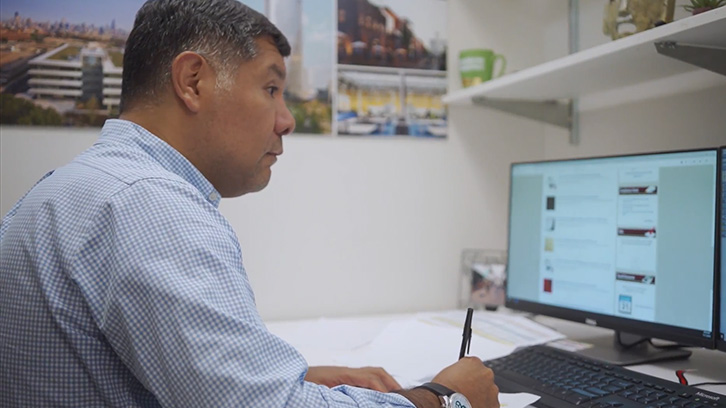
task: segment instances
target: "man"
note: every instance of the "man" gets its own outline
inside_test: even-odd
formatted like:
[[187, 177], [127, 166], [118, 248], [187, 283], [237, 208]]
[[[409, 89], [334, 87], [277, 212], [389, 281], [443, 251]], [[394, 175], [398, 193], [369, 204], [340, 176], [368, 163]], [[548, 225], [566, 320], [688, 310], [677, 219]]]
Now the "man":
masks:
[[[221, 197], [234, 197], [263, 189], [270, 180], [271, 167], [282, 152], [282, 137], [294, 130], [294, 121], [281, 96], [286, 81], [284, 60], [291, 50], [284, 36], [263, 16], [234, 0], [162, 0], [147, 2], [138, 13], [125, 50], [120, 120], [108, 120], [97, 143], [70, 163], [46, 176], [23, 197], [1, 222], [0, 239], [0, 406], [143, 407], [161, 406], [178, 407], [255, 406], [276, 407], [440, 407], [439, 397], [428, 389], [397, 390], [398, 384], [384, 370], [374, 368], [310, 367], [295, 349], [267, 331], [256, 309], [235, 234], [217, 209]], [[492, 372], [475, 358], [466, 358], [444, 369], [433, 381], [464, 394], [476, 408], [499, 407]]]

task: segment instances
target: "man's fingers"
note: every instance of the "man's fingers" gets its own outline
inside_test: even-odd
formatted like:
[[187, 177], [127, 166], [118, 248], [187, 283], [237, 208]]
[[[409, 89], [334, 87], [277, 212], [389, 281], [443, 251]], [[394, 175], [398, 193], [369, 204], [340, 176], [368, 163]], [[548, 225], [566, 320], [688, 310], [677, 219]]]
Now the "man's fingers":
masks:
[[366, 379], [368, 383], [362, 386], [376, 391], [383, 392], [387, 392], [389, 391], [381, 380], [378, 376], [372, 375], [373, 376], [368, 376]]
[[399, 390], [402, 388], [400, 384], [386, 371], [383, 368], [378, 367], [374, 368], [374, 369], [379, 377], [386, 388], [386, 392], [390, 391]]

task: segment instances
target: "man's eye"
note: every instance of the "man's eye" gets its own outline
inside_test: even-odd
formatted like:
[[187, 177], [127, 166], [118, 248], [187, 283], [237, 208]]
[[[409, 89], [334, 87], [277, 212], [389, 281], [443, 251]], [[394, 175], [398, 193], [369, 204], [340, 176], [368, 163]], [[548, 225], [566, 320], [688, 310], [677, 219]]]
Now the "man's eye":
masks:
[[270, 94], [270, 96], [275, 96], [279, 89], [279, 88], [275, 86], [270, 86], [272, 87], [268, 87], [268, 91]]

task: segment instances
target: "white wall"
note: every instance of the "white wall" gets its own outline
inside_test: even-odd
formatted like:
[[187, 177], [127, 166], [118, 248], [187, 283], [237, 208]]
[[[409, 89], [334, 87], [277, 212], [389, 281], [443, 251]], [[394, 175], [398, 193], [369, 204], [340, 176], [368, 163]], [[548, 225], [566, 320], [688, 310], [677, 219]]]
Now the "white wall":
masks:
[[[580, 143], [572, 146], [566, 137], [562, 137], [562, 131], [549, 126], [545, 127], [545, 159], [594, 156], [710, 147], [726, 145], [726, 117], [724, 109], [726, 105], [726, 86], [717, 86], [698, 91], [685, 93], [630, 103], [622, 103], [602, 109], [588, 110], [580, 113]], [[607, 0], [579, 1], [580, 21], [580, 50], [610, 42], [610, 38], [602, 33], [602, 15]], [[548, 21], [546, 31], [553, 40], [545, 43], [547, 59], [562, 56], [562, 50], [554, 39], [567, 36], [567, 14], [563, 13]], [[686, 18], [688, 14], [681, 6], [690, 2], [677, 0], [674, 19]], [[677, 76], [672, 84], [666, 83], [661, 86], [679, 88]], [[599, 94], [589, 98], [590, 105], [597, 105]], [[638, 92], [638, 87], [633, 87], [634, 92]]]
[[726, 144], [726, 86], [612, 107], [583, 113], [580, 117], [580, 143], [576, 146], [571, 145], [561, 138], [546, 137], [546, 158], [557, 158], [591, 156], [698, 148], [715, 147]]
[[[427, 310], [455, 307], [459, 258], [462, 249], [469, 247], [504, 249], [507, 161], [520, 154], [509, 149], [509, 142], [516, 140], [526, 145], [533, 141], [541, 152], [542, 141], [538, 138], [519, 136], [507, 139], [483, 131], [462, 137], [452, 136], [448, 140], [362, 139], [297, 136], [285, 138], [285, 153], [273, 168], [273, 178], [269, 187], [261, 193], [223, 201], [221, 209], [238, 233], [247, 269], [263, 316], [271, 319]], [[68, 161], [95, 140], [98, 130], [64, 130], [3, 127], [0, 131], [0, 161], [2, 213], [6, 213], [17, 199], [45, 172]], [[479, 122], [498, 121], [505, 130], [514, 120], [486, 114]], [[457, 112], [461, 123], [479, 112]]]
[[0, 126], [0, 214], [5, 215], [19, 198], [41, 177], [47, 172], [69, 161], [76, 155], [93, 144], [98, 134], [98, 129], [47, 128], [35, 127]]
[[[471, 107], [450, 108], [450, 137], [445, 140], [296, 136], [285, 138], [285, 153], [273, 168], [273, 181], [264, 192], [222, 202], [221, 209], [238, 234], [261, 314], [268, 319], [281, 319], [443, 309], [456, 306], [459, 260], [463, 248], [505, 249], [509, 164], [513, 161], [712, 145], [725, 142], [725, 90], [715, 89], [696, 94], [585, 113], [582, 118], [582, 143], [570, 147], [566, 131], [491, 110]], [[471, 47], [490, 47], [507, 54], [509, 73], [567, 53], [566, 1], [533, 2], [529, 0], [449, 0], [449, 81], [453, 90], [460, 87], [456, 59], [459, 50]], [[44, 172], [67, 161], [95, 140], [98, 130], [1, 128], [0, 133], [0, 208], [3, 214]]]
[[[256, 292], [259, 309], [265, 318], [274, 319], [442, 309], [456, 306], [459, 260], [463, 248], [505, 249], [508, 162], [539, 157], [545, 148], [540, 125], [525, 123], [501, 113], [462, 108], [451, 111], [451, 134], [447, 140], [432, 140], [298, 136], [286, 138], [285, 153], [273, 169], [273, 181], [264, 192], [223, 202], [221, 209], [238, 233], [248, 273]], [[2, 214], [45, 172], [67, 161], [95, 140], [96, 131], [29, 129], [4, 127], [0, 129]], [[449, 20], [451, 46], [479, 43], [457, 20], [472, 17], [466, 3], [451, 2]], [[510, 24], [496, 30], [500, 34], [509, 31], [524, 51], [527, 39], [519, 35], [521, 28]], [[509, 66], [537, 61], [523, 51], [519, 57], [513, 54]], [[511, 9], [512, 17], [518, 17], [518, 9]]]

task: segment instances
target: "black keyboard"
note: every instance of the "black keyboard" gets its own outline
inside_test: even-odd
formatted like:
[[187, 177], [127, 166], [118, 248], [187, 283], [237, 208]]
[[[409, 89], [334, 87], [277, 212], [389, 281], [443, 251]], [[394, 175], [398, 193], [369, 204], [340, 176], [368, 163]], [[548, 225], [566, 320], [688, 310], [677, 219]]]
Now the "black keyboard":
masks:
[[563, 408], [573, 407], [600, 408], [618, 407], [627, 408], [643, 407], [652, 408], [675, 408], [726, 407], [726, 396], [639, 373], [622, 367], [608, 364], [569, 352], [545, 346], [533, 346], [515, 352], [505, 357], [483, 362], [495, 372], [495, 382], [502, 392], [525, 392], [540, 395], [541, 399], [533, 405], [540, 407]]

